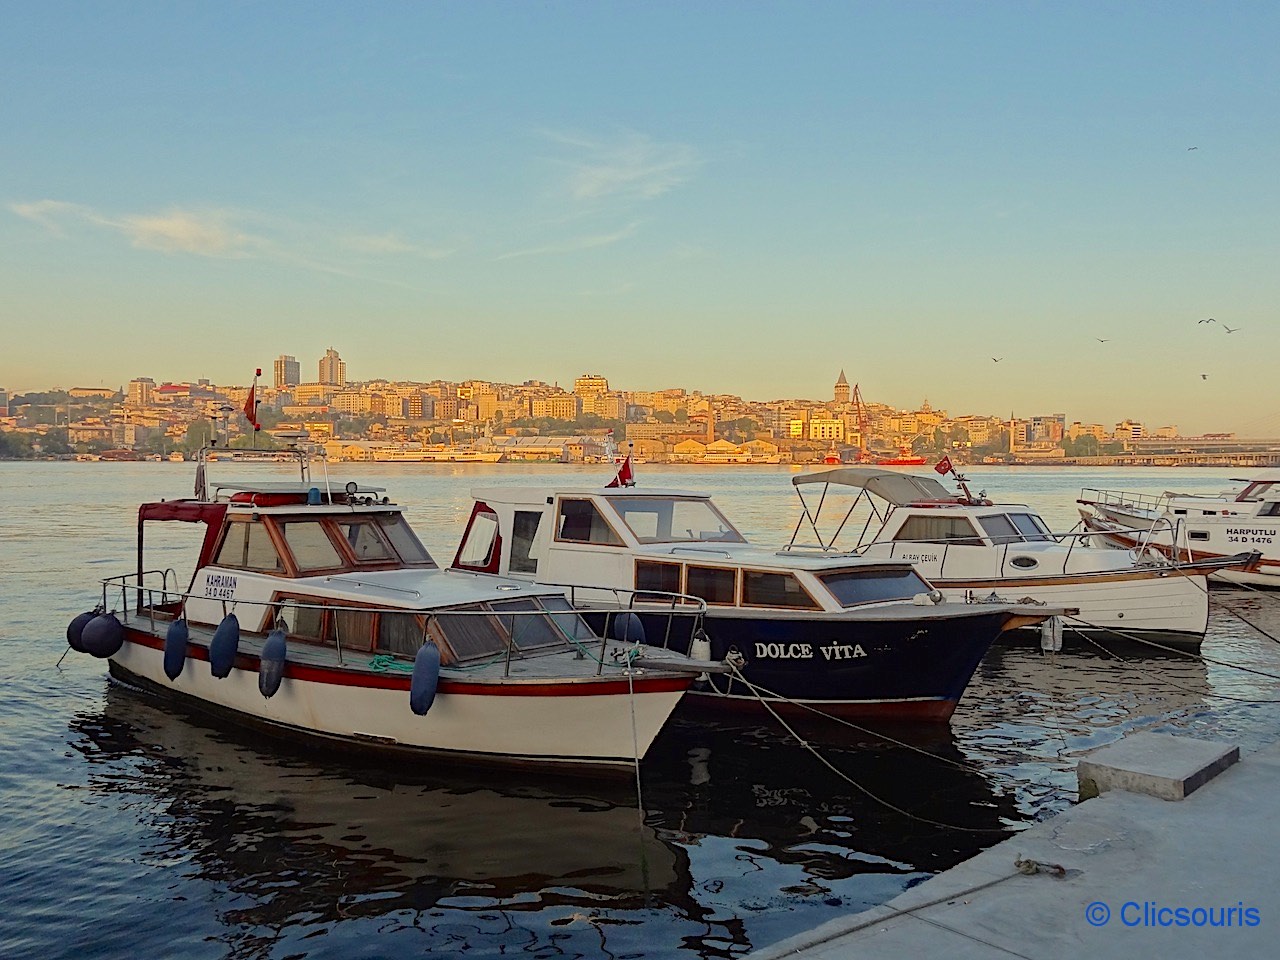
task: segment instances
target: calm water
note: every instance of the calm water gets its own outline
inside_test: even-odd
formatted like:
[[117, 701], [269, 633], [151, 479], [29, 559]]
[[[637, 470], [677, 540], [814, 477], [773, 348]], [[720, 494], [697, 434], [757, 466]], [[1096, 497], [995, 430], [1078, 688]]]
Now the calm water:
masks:
[[[633, 784], [570, 783], [469, 772], [428, 763], [414, 769], [362, 767], [181, 714], [107, 682], [103, 663], [64, 652], [66, 622], [97, 599], [96, 580], [130, 568], [139, 501], [188, 495], [191, 464], [0, 464], [0, 750], [0, 890], [0, 957], [271, 958], [443, 955], [665, 958], [730, 957], [883, 901], [1074, 800], [1074, 762], [1081, 753], [1136, 728], [1180, 729], [1257, 748], [1280, 734], [1280, 682], [1227, 667], [1179, 658], [1116, 660], [1095, 651], [1047, 657], [1028, 647], [999, 647], [987, 657], [948, 730], [893, 731], [916, 751], [851, 730], [807, 731], [824, 757], [883, 804], [834, 774], [770, 724], [680, 721], [664, 732], [644, 765], [640, 802]], [[584, 484], [601, 480], [600, 468], [492, 466], [338, 465], [332, 473], [383, 485], [403, 505], [431, 551], [447, 563], [466, 517], [472, 485], [579, 477]], [[1144, 490], [1218, 490], [1236, 471], [972, 470], [972, 478], [995, 499], [1029, 501], [1060, 530], [1075, 524], [1074, 499], [1082, 485]], [[640, 483], [710, 491], [751, 538], [786, 541], [797, 516], [787, 468], [682, 469], [640, 465]], [[1252, 631], [1228, 607], [1280, 635], [1280, 595], [1217, 589], [1206, 655], [1280, 676], [1280, 645]], [[191, 530], [174, 530], [162, 546], [166, 565], [190, 569]]]

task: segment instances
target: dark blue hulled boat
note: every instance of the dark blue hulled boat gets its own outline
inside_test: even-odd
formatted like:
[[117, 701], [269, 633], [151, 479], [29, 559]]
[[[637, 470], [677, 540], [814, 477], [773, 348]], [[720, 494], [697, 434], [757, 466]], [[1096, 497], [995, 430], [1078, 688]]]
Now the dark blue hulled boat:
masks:
[[[704, 703], [725, 707], [757, 707], [763, 695], [772, 707], [793, 710], [815, 708], [827, 714], [944, 721], [950, 717], [984, 653], [1001, 632], [1041, 622], [1064, 610], [1003, 603], [948, 602], [906, 561], [868, 560], [858, 554], [769, 549], [751, 545], [705, 494], [621, 486], [580, 489], [524, 486], [476, 489], [471, 516], [452, 568], [562, 587], [578, 610], [626, 599], [635, 615], [613, 616], [608, 627], [618, 638], [642, 630], [647, 644], [672, 648], [700, 659], [721, 658], [736, 650], [747, 660], [740, 673], [706, 678], [693, 689]], [[700, 628], [670, 613], [692, 603], [707, 604]]]

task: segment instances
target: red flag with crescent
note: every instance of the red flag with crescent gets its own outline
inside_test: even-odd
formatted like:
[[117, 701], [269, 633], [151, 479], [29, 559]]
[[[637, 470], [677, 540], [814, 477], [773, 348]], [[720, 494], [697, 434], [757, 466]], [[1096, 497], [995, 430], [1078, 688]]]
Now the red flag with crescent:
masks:
[[605, 486], [608, 488], [613, 488], [634, 486], [635, 482], [633, 474], [630, 455], [628, 455], [621, 465], [615, 478]]
[[935, 471], [941, 475], [945, 475], [953, 469], [949, 456], [944, 456], [934, 467]]
[[255, 430], [259, 428], [256, 412], [256, 401], [255, 397], [256, 389], [256, 384], [251, 387], [244, 406], [244, 412], [250, 423], [254, 426]]

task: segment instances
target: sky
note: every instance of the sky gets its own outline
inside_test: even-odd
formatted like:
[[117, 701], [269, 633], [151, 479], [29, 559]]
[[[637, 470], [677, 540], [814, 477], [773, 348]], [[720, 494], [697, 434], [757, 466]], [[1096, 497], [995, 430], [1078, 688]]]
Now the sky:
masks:
[[867, 399], [914, 409], [924, 400], [953, 414], [1067, 414], [1067, 419], [1280, 437], [1276, 363], [1280, 350], [1280, 6], [1274, 3], [746, 2], [78, 2], [0, 0], [0, 387], [11, 391], [121, 384], [135, 377], [241, 383], [282, 353], [297, 357], [307, 378], [329, 345], [341, 352], [350, 378], [543, 380], [568, 386], [579, 373], [603, 373], [617, 390], [687, 388], [754, 399], [828, 398], [841, 368]]

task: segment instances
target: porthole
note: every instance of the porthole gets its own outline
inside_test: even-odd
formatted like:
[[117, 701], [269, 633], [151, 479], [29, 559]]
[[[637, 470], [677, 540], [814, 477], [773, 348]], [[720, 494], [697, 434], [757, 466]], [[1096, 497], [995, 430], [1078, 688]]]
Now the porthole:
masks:
[[1037, 566], [1038, 562], [1035, 558], [1027, 556], [1018, 556], [1011, 559], [1012, 565], [1024, 569], [1030, 569]]

